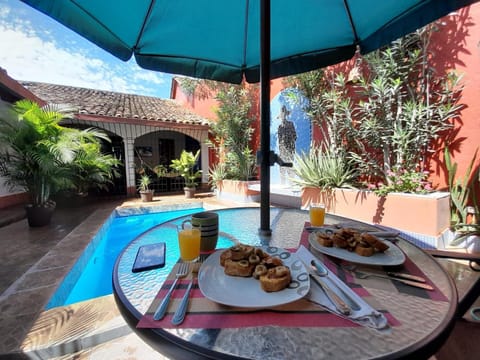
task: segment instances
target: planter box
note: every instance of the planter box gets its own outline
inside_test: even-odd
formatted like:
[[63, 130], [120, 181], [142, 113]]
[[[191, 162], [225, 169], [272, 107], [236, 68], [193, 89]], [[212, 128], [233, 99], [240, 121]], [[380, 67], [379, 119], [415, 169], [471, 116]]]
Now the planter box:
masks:
[[436, 192], [424, 195], [401, 193], [391, 193], [384, 197], [379, 197], [370, 191], [345, 189], [336, 189], [329, 193], [322, 192], [317, 188], [303, 188], [302, 193], [302, 208], [306, 209], [313, 202], [324, 202], [329, 213], [335, 214], [370, 223], [396, 228], [403, 231], [437, 237], [450, 226], [450, 198], [448, 192]]
[[240, 202], [244, 203], [251, 202], [255, 202], [259, 201], [260, 197], [260, 192], [249, 188], [250, 186], [259, 184], [259, 181], [251, 181], [229, 180], [222, 180], [217, 183], [216, 196], [219, 200], [226, 200]]

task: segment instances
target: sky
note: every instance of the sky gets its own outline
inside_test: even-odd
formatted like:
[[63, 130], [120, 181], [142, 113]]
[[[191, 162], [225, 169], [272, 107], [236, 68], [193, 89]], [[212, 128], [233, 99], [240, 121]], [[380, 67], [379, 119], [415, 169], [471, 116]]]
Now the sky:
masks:
[[18, 81], [31, 81], [73, 86], [141, 95], [169, 98], [172, 75], [143, 69], [138, 66], [133, 58], [127, 62], [123, 62], [47, 16], [17, 0], [0, 0], [0, 67], [6, 70], [8, 75]]

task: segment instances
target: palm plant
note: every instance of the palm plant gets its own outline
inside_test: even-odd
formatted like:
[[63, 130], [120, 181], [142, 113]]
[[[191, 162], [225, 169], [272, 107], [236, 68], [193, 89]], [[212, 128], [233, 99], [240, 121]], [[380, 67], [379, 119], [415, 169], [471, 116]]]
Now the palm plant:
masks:
[[79, 178], [87, 177], [90, 184], [95, 180], [109, 178], [111, 167], [119, 163], [109, 155], [102, 155], [98, 143], [98, 136], [106, 137], [100, 133], [90, 129], [84, 130], [73, 129], [64, 127], [59, 124], [62, 119], [69, 114], [68, 109], [61, 109], [56, 106], [49, 106], [41, 107], [34, 102], [27, 100], [20, 100], [14, 104], [13, 108], [5, 103], [0, 104], [2, 110], [0, 114], [0, 175], [4, 178], [5, 184], [11, 188], [28, 191], [31, 197], [31, 206], [36, 207], [52, 207], [51, 195], [60, 190], [75, 188], [79, 183]]
[[101, 145], [98, 141], [94, 141], [95, 138], [107, 141], [111, 141], [104, 133], [94, 129], [86, 129], [84, 132], [85, 137], [78, 143], [78, 147], [74, 161], [71, 165], [73, 183], [75, 192], [80, 195], [87, 195], [89, 190], [94, 188], [101, 189], [106, 189], [113, 181], [114, 177], [119, 175], [116, 167], [120, 165], [120, 161], [114, 157], [101, 152]]
[[0, 119], [0, 129], [1, 149], [0, 154], [1, 174], [5, 179], [6, 186], [23, 188], [30, 193], [31, 201], [34, 206], [45, 206], [48, 202], [52, 193], [57, 189], [70, 186], [70, 182], [66, 175], [68, 171], [66, 163], [74, 157], [70, 150], [59, 146], [58, 142], [61, 135], [61, 130], [58, 123], [64, 116], [51, 108], [40, 108], [37, 104], [23, 100], [16, 103], [14, 107], [15, 112], [11, 112]]

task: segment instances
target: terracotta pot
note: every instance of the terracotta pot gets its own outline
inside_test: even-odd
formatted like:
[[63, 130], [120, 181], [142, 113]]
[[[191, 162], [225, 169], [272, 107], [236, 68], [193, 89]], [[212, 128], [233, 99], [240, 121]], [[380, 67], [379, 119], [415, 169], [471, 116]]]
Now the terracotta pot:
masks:
[[49, 224], [53, 215], [55, 208], [55, 203], [43, 206], [38, 206], [28, 205], [24, 208], [26, 209], [28, 223], [30, 227], [38, 227], [45, 226]]
[[146, 191], [140, 191], [140, 195], [142, 202], [151, 202], [153, 199], [154, 192], [153, 190], [150, 190]]
[[188, 198], [194, 198], [195, 192], [196, 192], [196, 188], [188, 187], [184, 187], [185, 197]]

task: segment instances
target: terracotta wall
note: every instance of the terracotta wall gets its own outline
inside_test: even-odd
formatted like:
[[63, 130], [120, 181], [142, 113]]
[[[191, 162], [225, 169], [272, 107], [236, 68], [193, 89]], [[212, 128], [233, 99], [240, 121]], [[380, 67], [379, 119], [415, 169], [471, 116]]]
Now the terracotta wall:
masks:
[[[461, 103], [466, 105], [461, 114], [461, 124], [457, 124], [458, 132], [455, 143], [451, 148], [455, 160], [459, 165], [458, 174], [463, 175], [475, 151], [480, 145], [480, 47], [480, 4], [477, 3], [458, 12], [453, 16], [443, 18], [439, 31], [432, 38], [434, 57], [438, 71], [453, 69], [464, 76], [462, 80], [465, 87], [462, 94]], [[431, 169], [435, 171], [440, 184], [445, 184], [444, 169]], [[480, 163], [477, 155], [477, 167]]]
[[212, 97], [206, 98], [188, 95], [183, 92], [178, 81], [174, 77], [172, 80], [171, 94], [171, 98], [175, 100], [187, 108], [193, 111], [199, 115], [211, 120], [216, 120], [216, 115], [214, 110], [218, 103]]

